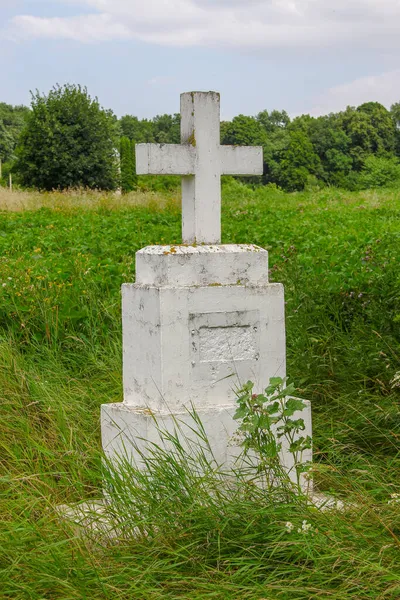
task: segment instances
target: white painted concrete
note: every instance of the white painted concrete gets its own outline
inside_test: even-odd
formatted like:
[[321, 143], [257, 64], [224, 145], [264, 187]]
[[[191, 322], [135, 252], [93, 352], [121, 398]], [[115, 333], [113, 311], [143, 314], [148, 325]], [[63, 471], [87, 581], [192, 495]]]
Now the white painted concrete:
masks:
[[262, 147], [247, 147], [220, 145], [221, 173], [223, 175], [231, 175], [252, 176], [261, 175], [263, 172], [263, 151]]
[[[146, 452], [146, 444], [159, 441], [159, 427], [172, 433], [178, 420], [190, 429], [188, 411], [193, 406], [201, 419], [218, 464], [232, 465], [240, 449], [231, 441], [238, 424], [232, 419], [236, 408], [236, 390], [249, 380], [255, 383], [255, 393], [262, 393], [272, 377], [286, 377], [285, 318], [283, 285], [268, 282], [268, 252], [254, 245], [216, 245], [220, 238], [220, 174], [225, 173], [254, 174], [262, 172], [262, 149], [223, 147], [219, 145], [219, 94], [195, 92], [181, 95], [182, 145], [137, 145], [138, 173], [177, 173], [183, 175], [183, 239], [190, 245], [174, 246], [149, 246], [136, 254], [136, 283], [123, 285], [122, 294], [124, 403], [102, 406], [102, 434], [104, 451], [115, 463], [123, 456], [134, 462], [138, 459], [137, 447]], [[311, 409], [308, 403], [302, 414], [306, 424], [304, 435], [311, 435]], [[282, 462], [290, 472], [293, 459], [285, 446], [282, 455]], [[189, 244], [196, 240], [207, 245]], [[311, 460], [311, 450], [304, 459]]]
[[[195, 435], [198, 428], [189, 411], [171, 414], [167, 412], [152, 412], [148, 410], [138, 409], [122, 403], [102, 405], [102, 436], [105, 455], [117, 466], [126, 462], [141, 468], [143, 464], [143, 459], [156, 445], [172, 452], [176, 449], [165, 433], [177, 435], [184, 450], [194, 457], [203, 453], [210, 462], [214, 460], [217, 465], [222, 465], [227, 472], [231, 468], [240, 468], [242, 449], [238, 442], [236, 432], [238, 424], [233, 418], [237, 407], [230, 405], [196, 411], [200, 419], [210, 447], [203, 442], [201, 435]], [[293, 483], [297, 482], [293, 456], [288, 451], [288, 441], [282, 439], [281, 462]], [[293, 419], [304, 418], [306, 430], [301, 435], [311, 435], [311, 407], [309, 402], [305, 401], [306, 409], [293, 415]], [[312, 461], [312, 450], [305, 450], [301, 458], [304, 463]], [[302, 476], [301, 483], [304, 490], [311, 490], [310, 480]], [[246, 465], [258, 465], [254, 455], [246, 457]], [[199, 471], [201, 466], [199, 461]]]
[[[220, 464], [232, 465], [240, 450], [232, 441], [232, 436], [238, 425], [232, 418], [236, 408], [236, 390], [249, 380], [255, 382], [255, 392], [260, 393], [268, 386], [271, 376], [286, 376], [286, 360], [283, 285], [268, 282], [268, 252], [255, 246], [247, 245], [208, 246], [152, 246], [143, 249], [136, 254], [137, 283], [123, 285], [123, 357], [124, 403], [102, 406], [103, 447], [108, 457], [117, 462], [121, 455], [133, 461], [138, 459], [137, 446], [145, 453], [147, 444], [159, 442], [158, 426], [170, 433], [177, 420], [189, 427], [189, 410], [193, 406], [200, 416], [214, 454]], [[293, 458], [284, 445], [281, 461], [290, 473], [293, 465]], [[305, 435], [311, 435], [311, 409], [308, 403], [302, 415], [306, 424]], [[308, 461], [312, 457], [310, 451], [303, 456]]]
[[[106, 499], [89, 502], [85, 502], [72, 505], [61, 505], [56, 508], [59, 518], [73, 528], [75, 536], [84, 538], [90, 542], [110, 544], [123, 540], [131, 540], [138, 536], [142, 536], [144, 532], [126, 521], [126, 513], [120, 514], [114, 505]], [[303, 488], [308, 497], [308, 505], [320, 511], [336, 511], [340, 512], [351, 511], [359, 511], [361, 507], [315, 491], [304, 482]]]
[[[251, 379], [261, 389], [267, 386], [271, 376], [285, 376], [285, 336], [283, 287], [279, 284], [247, 285], [222, 285], [211, 280], [209, 285], [196, 286], [146, 285], [124, 285], [122, 289], [123, 315], [123, 347], [124, 403], [138, 407], [147, 407], [153, 410], [169, 410], [173, 412], [193, 403], [198, 407], [223, 405], [235, 401], [234, 389]], [[180, 257], [175, 255], [176, 262]]]
[[193, 286], [228, 285], [263, 285], [268, 283], [268, 252], [263, 249], [253, 245], [232, 245], [176, 246], [149, 246], [136, 253], [136, 284], [159, 287], [164, 286], [189, 287]]
[[181, 137], [182, 145], [156, 144], [136, 144], [136, 168], [138, 174], [174, 174], [184, 176], [182, 180], [182, 235], [183, 243], [192, 244], [196, 243], [219, 244], [221, 240], [221, 191], [220, 178], [222, 174], [237, 175], [261, 175], [263, 171], [263, 152], [261, 147], [220, 146], [220, 95], [214, 92], [190, 92], [181, 95]]
[[268, 252], [253, 245], [227, 245], [221, 246], [153, 246], [142, 249], [136, 256], [137, 283], [122, 285], [124, 403], [128, 405], [158, 411], [179, 411], [193, 403], [197, 408], [216, 407], [235, 402], [235, 390], [250, 379], [262, 389], [268, 385], [270, 376], [285, 376], [285, 336], [283, 287], [279, 284], [268, 284]]
[[268, 252], [255, 246], [247, 245], [148, 247], [136, 253], [137, 284], [122, 286], [124, 402], [129, 405], [159, 411], [179, 411], [192, 403], [199, 408], [220, 406], [235, 402], [235, 390], [250, 379], [262, 389], [268, 385], [270, 376], [285, 376], [285, 336], [283, 287], [279, 284], [268, 284]]
[[173, 144], [136, 144], [136, 169], [138, 174], [186, 175], [190, 175], [194, 173], [195, 165], [196, 151], [194, 147], [187, 145], [186, 146]]

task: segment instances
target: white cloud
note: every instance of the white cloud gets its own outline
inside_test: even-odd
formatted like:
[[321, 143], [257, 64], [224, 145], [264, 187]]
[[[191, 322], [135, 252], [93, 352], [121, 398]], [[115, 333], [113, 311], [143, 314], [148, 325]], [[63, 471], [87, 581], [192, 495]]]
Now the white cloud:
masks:
[[89, 42], [128, 38], [164, 45], [183, 46], [223, 46], [253, 48], [284, 48], [355, 47], [400, 48], [400, 0], [81, 0], [80, 5], [87, 8], [89, 14], [75, 17], [51, 18], [22, 15], [13, 18], [10, 28], [14, 38], [61, 38]]
[[349, 83], [336, 86], [328, 90], [318, 98], [314, 107], [311, 111], [312, 115], [316, 116], [344, 110], [348, 105], [357, 106], [365, 102], [374, 101], [379, 102], [387, 107], [396, 102], [400, 102], [400, 70], [396, 70], [378, 75], [365, 77], [357, 79]]
[[130, 38], [130, 30], [122, 24], [112, 19], [110, 15], [104, 13], [98, 15], [94, 14], [70, 18], [40, 18], [26, 15], [13, 18], [14, 27], [10, 31], [11, 36], [15, 39], [26, 38], [42, 38], [57, 39], [64, 38], [84, 42], [103, 41], [115, 39]]

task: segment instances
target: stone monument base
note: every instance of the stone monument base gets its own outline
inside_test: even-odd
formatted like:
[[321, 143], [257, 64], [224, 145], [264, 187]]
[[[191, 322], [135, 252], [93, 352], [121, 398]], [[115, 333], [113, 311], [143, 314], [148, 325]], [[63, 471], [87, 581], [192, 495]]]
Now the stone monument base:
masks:
[[150, 246], [136, 253], [136, 283], [122, 285], [123, 362], [124, 404], [163, 413], [180, 414], [193, 404], [200, 411], [207, 407], [234, 405], [236, 400], [234, 390], [251, 380], [260, 392], [268, 386], [271, 377], [285, 377], [286, 373], [284, 289], [281, 284], [268, 282], [268, 252], [253, 245], [212, 245], [206, 246]]
[[[240, 445], [240, 438], [237, 433], [239, 423], [233, 418], [237, 408], [234, 404], [196, 411], [196, 417], [201, 423], [200, 427], [189, 410], [175, 415], [131, 407], [121, 403], [102, 405], [101, 426], [103, 450], [108, 461], [117, 468], [122, 463], [141, 468], [145, 459], [157, 445], [167, 450], [174, 451], [174, 444], [167, 439], [169, 434], [177, 435], [180, 443], [186, 452], [194, 457], [200, 452], [204, 454], [206, 458], [226, 471], [245, 468], [243, 462], [240, 458], [243, 449]], [[296, 474], [293, 456], [288, 450], [288, 444], [282, 439], [281, 464], [292, 482], [296, 484]], [[312, 436], [311, 403], [305, 400], [306, 408], [294, 414], [293, 419], [303, 418], [305, 425], [304, 436]], [[312, 462], [312, 450], [303, 451], [302, 463]], [[306, 492], [310, 485], [309, 480], [302, 476], [302, 488]], [[251, 463], [257, 466], [257, 459], [252, 456]]]
[[[190, 452], [192, 444], [205, 451], [211, 460], [211, 455], [201, 437], [201, 433], [197, 434], [196, 424], [189, 410], [176, 414], [153, 412], [148, 409], [140, 409], [121, 403], [102, 405], [101, 420], [102, 444], [105, 455], [112, 463], [121, 458], [140, 467], [142, 460], [142, 456], [146, 456], [154, 445], [162, 445], [173, 450], [173, 444], [167, 440], [165, 435], [177, 433], [186, 452]], [[237, 407], [228, 405], [204, 410], [196, 411], [216, 464], [232, 467], [240, 453], [240, 449], [234, 441], [234, 434], [238, 425], [233, 416]]]
[[[249, 381], [254, 382], [254, 393], [263, 393], [272, 377], [286, 378], [285, 317], [284, 289], [281, 284], [268, 282], [268, 252], [255, 245], [217, 245], [148, 246], [136, 253], [136, 283], [122, 285], [123, 361], [124, 403], [103, 405], [101, 419], [103, 450], [113, 464], [124, 461], [139, 467], [154, 444], [166, 443], [159, 431], [172, 435], [178, 430], [182, 445], [195, 456], [202, 442], [201, 435], [196, 435], [196, 421], [190, 413], [194, 407], [208, 442], [204, 442], [201, 452], [209, 445], [209, 458], [225, 470], [233, 469], [241, 452], [240, 442], [234, 436], [239, 424], [233, 419], [236, 409], [236, 391]], [[281, 463], [295, 482], [296, 478], [292, 455], [282, 439]], [[309, 404], [297, 417], [305, 420], [304, 436], [311, 436], [311, 409]], [[311, 462], [311, 451], [305, 451], [302, 462]]]

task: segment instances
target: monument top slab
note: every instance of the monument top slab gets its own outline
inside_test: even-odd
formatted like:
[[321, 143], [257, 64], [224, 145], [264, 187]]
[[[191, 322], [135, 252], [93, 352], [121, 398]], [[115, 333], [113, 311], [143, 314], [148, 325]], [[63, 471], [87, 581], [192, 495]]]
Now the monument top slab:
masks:
[[173, 245], [159, 246], [161, 245], [148, 246], [138, 251], [137, 254], [168, 255], [178, 255], [217, 254], [228, 254], [232, 253], [237, 254], [253, 252], [258, 252], [267, 253], [266, 250], [258, 246], [251, 244], [239, 244], [211, 245], [203, 244], [201, 245]]
[[245, 286], [260, 286], [268, 284], [268, 252], [256, 245], [209, 245], [187, 246], [149, 246], [136, 253], [136, 285], [142, 285], [156, 287], [174, 287], [178, 288], [203, 286], [213, 287], [238, 285]]
[[182, 233], [183, 243], [192, 244], [196, 243], [219, 244], [221, 240], [221, 175], [261, 175], [263, 171], [263, 154], [262, 147], [251, 147], [220, 145], [220, 95], [215, 92], [189, 92], [181, 95], [181, 144], [136, 144], [136, 168], [138, 174], [182, 175]]

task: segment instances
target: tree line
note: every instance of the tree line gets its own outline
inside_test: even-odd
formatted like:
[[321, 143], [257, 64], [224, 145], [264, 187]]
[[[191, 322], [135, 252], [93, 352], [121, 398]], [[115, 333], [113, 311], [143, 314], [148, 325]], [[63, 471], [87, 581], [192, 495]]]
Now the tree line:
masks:
[[[55, 86], [48, 94], [33, 93], [30, 108], [0, 103], [0, 158], [3, 164], [3, 181], [11, 170], [21, 185], [45, 190], [84, 187], [111, 190], [121, 187], [124, 192], [135, 189], [139, 180], [135, 172], [135, 144], [144, 142], [167, 143], [180, 143], [180, 115], [159, 115], [151, 119], [141, 119], [128, 114], [119, 119], [109, 110], [102, 108], [96, 98], [91, 98], [86, 88], [73, 85]], [[318, 117], [304, 115], [291, 119], [285, 111], [263, 111], [255, 116], [240, 115], [221, 123], [221, 144], [263, 146], [264, 175], [249, 179], [253, 185], [274, 184], [287, 191], [302, 190], [311, 186], [336, 186], [352, 190], [400, 183], [400, 103], [394, 104], [389, 110], [377, 102], [369, 102], [356, 107], [347, 107], [344, 111]]]

